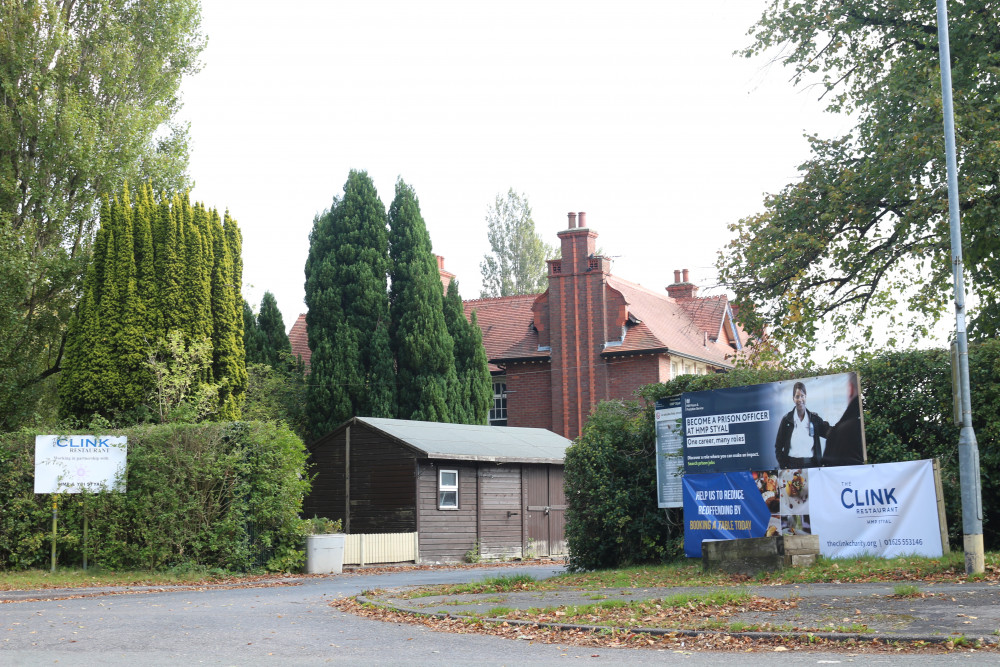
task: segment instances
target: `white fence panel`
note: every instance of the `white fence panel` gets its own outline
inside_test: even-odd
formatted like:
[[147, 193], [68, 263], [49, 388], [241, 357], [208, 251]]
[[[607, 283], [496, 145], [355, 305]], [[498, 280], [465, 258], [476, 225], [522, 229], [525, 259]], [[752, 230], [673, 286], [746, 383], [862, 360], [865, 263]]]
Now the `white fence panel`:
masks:
[[362, 565], [384, 563], [394, 563], [412, 561], [417, 562], [418, 544], [417, 532], [409, 533], [363, 534], [350, 534], [346, 536], [344, 561], [345, 565]]

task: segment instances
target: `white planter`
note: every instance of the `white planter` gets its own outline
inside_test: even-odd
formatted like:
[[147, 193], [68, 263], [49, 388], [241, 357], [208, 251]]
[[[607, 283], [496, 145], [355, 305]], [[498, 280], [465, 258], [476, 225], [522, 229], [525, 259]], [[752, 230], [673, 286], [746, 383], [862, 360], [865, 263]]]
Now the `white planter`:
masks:
[[335, 534], [306, 535], [306, 574], [338, 574], [342, 572], [344, 559], [344, 550], [346, 535], [341, 533]]

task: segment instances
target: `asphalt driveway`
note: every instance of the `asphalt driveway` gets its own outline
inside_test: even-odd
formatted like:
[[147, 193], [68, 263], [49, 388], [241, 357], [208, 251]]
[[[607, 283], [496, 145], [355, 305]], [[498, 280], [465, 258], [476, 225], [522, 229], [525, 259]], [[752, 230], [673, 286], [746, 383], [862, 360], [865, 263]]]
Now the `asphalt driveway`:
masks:
[[[541, 579], [561, 570], [551, 566], [527, 566], [515, 568], [441, 569], [304, 578], [297, 585], [263, 588], [156, 591], [131, 590], [113, 594], [91, 590], [94, 596], [71, 599], [29, 600], [38, 594], [0, 595], [0, 665], [313, 665], [335, 663], [421, 665], [461, 664], [518, 665], [552, 664], [567, 660], [597, 664], [658, 664], [675, 659], [702, 665], [717, 664], [721, 654], [621, 649], [600, 649], [540, 644], [481, 635], [452, 635], [409, 624], [385, 623], [342, 613], [328, 604], [338, 596], [355, 595], [368, 589], [467, 581], [502, 574], [528, 573]], [[997, 655], [963, 653], [954, 655], [858, 656], [866, 662], [994, 664]], [[839, 654], [789, 652], [768, 655], [769, 664], [806, 664], [852, 662], [856, 658]]]

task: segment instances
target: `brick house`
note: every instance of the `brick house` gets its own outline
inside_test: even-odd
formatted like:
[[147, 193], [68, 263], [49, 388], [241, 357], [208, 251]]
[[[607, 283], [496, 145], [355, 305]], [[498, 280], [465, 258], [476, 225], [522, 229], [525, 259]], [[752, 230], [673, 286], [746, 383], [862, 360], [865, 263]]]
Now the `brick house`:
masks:
[[[592, 407], [602, 400], [627, 399], [642, 385], [666, 381], [681, 374], [721, 372], [730, 368], [748, 338], [736, 322], [726, 295], [700, 297], [686, 270], [674, 271], [674, 281], [662, 294], [611, 274], [611, 259], [596, 254], [597, 232], [586, 227], [586, 215], [569, 213], [568, 228], [559, 232], [561, 256], [548, 261], [548, 289], [541, 294], [464, 301], [467, 318], [476, 311], [494, 381], [494, 405], [489, 418], [490, 425], [544, 428], [568, 438], [578, 437]], [[308, 364], [309, 354], [305, 317], [301, 314], [289, 333], [293, 351]], [[454, 276], [445, 271], [440, 256], [438, 260], [444, 286]]]
[[466, 316], [476, 311], [494, 378], [494, 407], [490, 415], [490, 424], [545, 428], [571, 439], [579, 435], [592, 407], [601, 400], [628, 399], [641, 385], [666, 381], [681, 374], [721, 372], [732, 367], [734, 358], [746, 342], [746, 335], [735, 322], [726, 295], [697, 297], [698, 288], [689, 281], [688, 270], [674, 271], [674, 282], [661, 294], [611, 274], [611, 259], [595, 254], [597, 232], [587, 228], [585, 213], [570, 213], [568, 228], [560, 232], [561, 257], [548, 261], [548, 290], [542, 294], [465, 301]]

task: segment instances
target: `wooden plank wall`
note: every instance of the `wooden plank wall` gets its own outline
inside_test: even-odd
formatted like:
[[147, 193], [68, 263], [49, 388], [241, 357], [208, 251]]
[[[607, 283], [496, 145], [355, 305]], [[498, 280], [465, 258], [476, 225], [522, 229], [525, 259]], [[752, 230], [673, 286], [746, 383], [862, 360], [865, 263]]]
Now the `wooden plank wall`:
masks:
[[[566, 510], [550, 510], [550, 532], [549, 555], [564, 555], [568, 554], [565, 536]], [[564, 487], [564, 467], [560, 465], [548, 465], [549, 479], [549, 505], [566, 507], [567, 503]]]
[[480, 463], [479, 470], [481, 509], [479, 527], [480, 555], [485, 558], [514, 558], [522, 556], [522, 535], [521, 520], [523, 516], [521, 505], [521, 465], [500, 465], [489, 463]]
[[310, 457], [311, 471], [316, 474], [310, 494], [303, 501], [303, 516], [308, 518], [315, 515], [344, 520], [344, 529], [351, 533], [392, 533], [416, 531], [414, 469], [414, 455], [410, 450], [356, 423], [350, 427], [350, 502], [351, 514], [349, 526], [345, 516], [345, 448], [346, 430], [339, 431], [313, 444]]
[[309, 460], [309, 472], [315, 474], [311, 492], [303, 501], [303, 516], [307, 518], [317, 516], [343, 520], [345, 507], [344, 498], [344, 432], [339, 432], [317, 441], [312, 445]]
[[414, 453], [395, 442], [358, 424], [351, 427], [350, 457], [350, 533], [399, 533], [416, 531], [414, 464]]
[[[467, 552], [473, 548], [477, 539], [477, 464], [471, 463], [428, 461], [418, 461], [418, 486], [419, 538], [420, 562], [460, 562]], [[438, 469], [459, 470], [459, 510], [438, 510]]]

